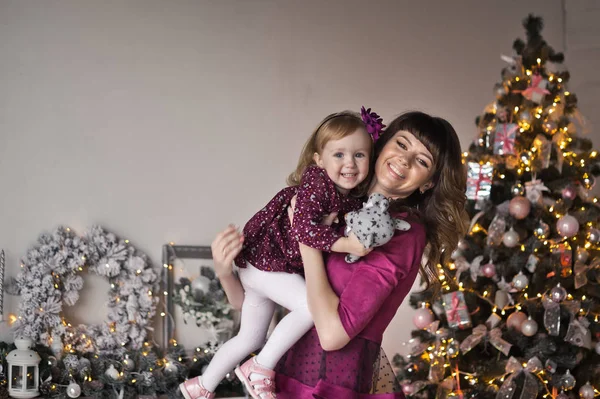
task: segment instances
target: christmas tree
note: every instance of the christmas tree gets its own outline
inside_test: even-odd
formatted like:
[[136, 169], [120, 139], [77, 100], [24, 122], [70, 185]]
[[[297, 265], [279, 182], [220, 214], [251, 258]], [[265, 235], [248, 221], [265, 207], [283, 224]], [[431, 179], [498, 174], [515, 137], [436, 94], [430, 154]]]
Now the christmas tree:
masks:
[[476, 119], [478, 137], [463, 157], [468, 176], [467, 191], [470, 229], [452, 255], [453, 263], [438, 266], [442, 285], [439, 295], [426, 291], [411, 295], [411, 305], [417, 309], [413, 320], [418, 330], [413, 331], [408, 356], [393, 358], [404, 393], [413, 398], [444, 398], [449, 397], [514, 399], [551, 398], [591, 398], [600, 395], [600, 256], [600, 230], [598, 201], [590, 192], [599, 173], [598, 155], [585, 135], [589, 129], [578, 110], [576, 95], [568, 91], [569, 72], [562, 66], [564, 55], [554, 51], [541, 36], [543, 23], [541, 18], [530, 15], [523, 21], [527, 41], [517, 39], [513, 44], [514, 55], [502, 58], [509, 64], [502, 69], [501, 81], [494, 86], [496, 99]]

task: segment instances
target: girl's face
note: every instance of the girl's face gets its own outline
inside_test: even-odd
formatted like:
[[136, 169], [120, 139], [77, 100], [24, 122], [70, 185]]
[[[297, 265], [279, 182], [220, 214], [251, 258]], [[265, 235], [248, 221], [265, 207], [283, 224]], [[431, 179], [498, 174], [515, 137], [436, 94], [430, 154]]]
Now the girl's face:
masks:
[[368, 176], [369, 168], [369, 158], [371, 150], [372, 141], [365, 129], [361, 128], [351, 134], [339, 140], [331, 140], [326, 143], [321, 153], [314, 153], [314, 162], [321, 168], [325, 170], [328, 175], [342, 194], [346, 194], [361, 183]]
[[370, 192], [378, 192], [389, 198], [396, 199], [406, 198], [416, 190], [425, 191], [433, 187], [432, 178], [435, 171], [435, 165], [433, 157], [428, 149], [410, 132], [401, 130], [396, 133], [384, 146], [375, 163], [375, 173]]

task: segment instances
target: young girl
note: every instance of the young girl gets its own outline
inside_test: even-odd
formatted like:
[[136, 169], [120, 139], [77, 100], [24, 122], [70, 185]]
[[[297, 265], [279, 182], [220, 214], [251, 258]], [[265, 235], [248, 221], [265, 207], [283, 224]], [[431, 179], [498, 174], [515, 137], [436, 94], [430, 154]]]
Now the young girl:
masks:
[[[303, 266], [298, 242], [321, 251], [349, 253], [364, 257], [368, 252], [355, 237], [343, 237], [338, 226], [328, 226], [321, 224], [323, 217], [331, 213], [337, 213], [341, 222], [344, 214], [361, 207], [361, 198], [368, 185], [369, 165], [374, 141], [367, 131], [375, 138], [383, 126], [376, 114], [363, 111], [363, 119], [356, 113], [345, 111], [327, 116], [313, 133], [303, 148], [297, 168], [288, 178], [289, 187], [284, 188], [243, 227], [244, 245], [235, 262], [239, 269], [239, 277], [245, 292], [242, 307], [240, 332], [217, 352], [202, 376], [184, 382], [180, 387], [185, 399], [213, 398], [215, 388], [228, 372], [249, 354], [263, 345], [276, 303], [291, 311], [278, 324], [260, 353], [234, 370], [254, 399], [274, 399], [274, 367], [286, 351], [314, 325], [307, 304]], [[293, 229], [288, 216], [288, 207], [294, 195], [296, 199]]]

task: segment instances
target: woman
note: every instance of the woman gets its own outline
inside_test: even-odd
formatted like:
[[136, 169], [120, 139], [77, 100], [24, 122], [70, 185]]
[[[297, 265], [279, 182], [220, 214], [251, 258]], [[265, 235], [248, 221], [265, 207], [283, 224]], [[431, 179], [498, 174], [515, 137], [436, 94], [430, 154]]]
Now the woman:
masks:
[[[374, 177], [368, 193], [380, 193], [389, 198], [393, 216], [407, 221], [412, 225], [408, 231], [397, 231], [393, 239], [353, 264], [346, 264], [343, 254], [330, 253], [325, 266], [321, 255], [308, 247], [300, 246], [304, 264], [309, 308], [316, 326], [288, 351], [276, 368], [277, 397], [281, 399], [292, 398], [403, 398], [402, 393], [392, 393], [394, 386], [386, 387], [387, 393], [375, 394], [379, 372], [380, 346], [384, 331], [412, 286], [419, 270], [429, 285], [438, 283], [437, 263], [445, 264], [465, 229], [464, 211], [466, 178], [462, 164], [459, 140], [452, 126], [446, 120], [418, 112], [408, 112], [393, 120], [375, 145]], [[217, 236], [212, 246], [216, 270], [232, 304], [239, 308], [243, 300], [243, 290], [232, 270], [232, 261], [239, 252], [243, 238], [232, 226]], [[427, 246], [427, 257], [422, 256]]]

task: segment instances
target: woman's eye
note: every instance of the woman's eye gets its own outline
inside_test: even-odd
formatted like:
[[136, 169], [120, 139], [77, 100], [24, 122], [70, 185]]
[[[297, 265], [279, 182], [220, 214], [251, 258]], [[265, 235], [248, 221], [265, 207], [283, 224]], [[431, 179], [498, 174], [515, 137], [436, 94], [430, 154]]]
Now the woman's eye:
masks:
[[399, 141], [398, 142], [399, 147], [405, 150], [407, 149], [406, 145], [403, 143]]
[[421, 159], [418, 159], [418, 162], [423, 166], [427, 168], [429, 167], [427, 162]]

